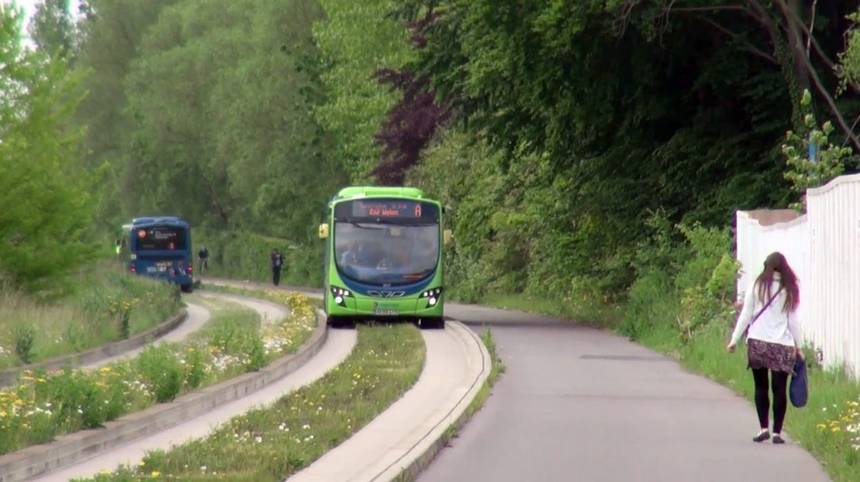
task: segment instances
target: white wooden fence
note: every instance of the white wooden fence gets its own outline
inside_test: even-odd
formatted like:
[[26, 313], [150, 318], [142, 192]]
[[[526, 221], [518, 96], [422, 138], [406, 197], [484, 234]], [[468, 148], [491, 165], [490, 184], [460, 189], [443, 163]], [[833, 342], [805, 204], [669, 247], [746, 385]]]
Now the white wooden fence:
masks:
[[860, 376], [860, 174], [840, 177], [824, 186], [807, 191], [807, 215], [793, 216], [787, 211], [737, 211], [737, 257], [742, 266], [742, 272], [737, 284], [738, 292], [742, 293], [749, 289], [762, 268], [764, 259], [772, 252], [779, 251], [785, 256], [800, 280], [800, 302], [799, 313], [805, 340], [820, 350], [824, 363], [828, 366], [844, 366], [856, 376]]

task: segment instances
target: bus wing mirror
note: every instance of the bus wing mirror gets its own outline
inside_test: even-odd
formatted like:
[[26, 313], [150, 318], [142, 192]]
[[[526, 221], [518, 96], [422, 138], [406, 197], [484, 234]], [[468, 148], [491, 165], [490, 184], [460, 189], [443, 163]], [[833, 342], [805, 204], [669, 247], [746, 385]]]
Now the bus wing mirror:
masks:
[[329, 225], [325, 223], [319, 225], [319, 238], [322, 239], [327, 239], [329, 235]]
[[454, 238], [452, 230], [446, 228], [443, 232], [443, 241], [445, 245], [447, 245], [451, 244]]

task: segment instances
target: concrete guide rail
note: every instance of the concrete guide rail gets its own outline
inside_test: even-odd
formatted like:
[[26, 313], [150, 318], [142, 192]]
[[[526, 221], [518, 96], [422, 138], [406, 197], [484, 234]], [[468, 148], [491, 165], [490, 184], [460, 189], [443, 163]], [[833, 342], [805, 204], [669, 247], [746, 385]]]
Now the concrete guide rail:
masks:
[[469, 405], [483, 385], [490, 372], [491, 361], [485, 346], [475, 333], [459, 323], [449, 321], [445, 330], [422, 330], [427, 354], [424, 368], [416, 384], [400, 399], [346, 441], [324, 455], [310, 466], [289, 478], [290, 482], [372, 481], [390, 481], [406, 473], [412, 478], [430, 462], [446, 441], [445, 434], [451, 426], [460, 424]]
[[152, 434], [128, 444], [116, 447], [95, 457], [46, 476], [35, 480], [39, 482], [57, 482], [69, 480], [73, 478], [92, 477], [105, 470], [110, 471], [115, 469], [120, 465], [134, 466], [140, 463], [148, 451], [157, 449], [168, 450], [172, 447], [191, 440], [205, 437], [219, 426], [236, 416], [244, 414], [253, 409], [273, 403], [288, 393], [317, 380], [343, 361], [351, 353], [356, 341], [355, 331], [335, 330], [328, 333], [324, 344], [316, 355], [288, 376], [284, 377], [249, 396], [240, 398], [168, 429]]
[[183, 308], [178, 314], [150, 329], [126, 339], [106, 344], [83, 352], [60, 356], [40, 362], [24, 366], [7, 369], [0, 372], [0, 388], [15, 384], [20, 373], [26, 370], [42, 370], [49, 371], [62, 369], [66, 367], [74, 368], [102, 363], [128, 352], [137, 349], [166, 335], [174, 330], [186, 321], [189, 313]]
[[[284, 356], [259, 371], [246, 374], [182, 396], [171, 402], [156, 405], [142, 411], [126, 415], [114, 421], [108, 422], [102, 428], [87, 430], [60, 436], [53, 442], [26, 448], [0, 457], [0, 482], [27, 480], [44, 475], [114, 449], [135, 440], [176, 426], [228, 403], [248, 396], [280, 380], [306, 363], [322, 348], [326, 340], [327, 330], [324, 322], [319, 320], [318, 326], [308, 341], [294, 354]], [[56, 478], [52, 477], [47, 480], [68, 480], [61, 476]]]

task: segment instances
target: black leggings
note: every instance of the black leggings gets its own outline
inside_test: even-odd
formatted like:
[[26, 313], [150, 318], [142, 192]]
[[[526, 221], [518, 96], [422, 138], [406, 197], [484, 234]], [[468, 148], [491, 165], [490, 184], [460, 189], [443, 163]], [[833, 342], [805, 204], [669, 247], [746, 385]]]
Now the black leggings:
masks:
[[[772, 389], [774, 396], [773, 409], [774, 417], [773, 433], [781, 433], [787, 407], [787, 385], [788, 373], [776, 371], [772, 371]], [[769, 422], [768, 368], [752, 369], [755, 383], [755, 402], [761, 429], [768, 428]]]

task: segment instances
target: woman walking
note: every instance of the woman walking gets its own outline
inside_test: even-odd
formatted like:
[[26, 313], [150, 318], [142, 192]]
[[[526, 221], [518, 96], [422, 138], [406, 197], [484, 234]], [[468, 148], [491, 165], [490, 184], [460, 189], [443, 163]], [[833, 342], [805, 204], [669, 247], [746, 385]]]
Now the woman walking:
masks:
[[727, 350], [733, 352], [742, 335], [747, 331], [748, 367], [752, 370], [755, 386], [755, 402], [761, 430], [753, 439], [757, 443], [771, 438], [769, 430], [769, 403], [768, 377], [770, 373], [773, 396], [773, 443], [778, 444], [784, 443], [781, 433], [787, 406], [786, 392], [788, 376], [792, 372], [796, 357], [801, 357], [799, 323], [796, 312], [799, 302], [799, 290], [796, 276], [781, 253], [775, 251], [766, 258], [763, 270], [746, 294], [743, 308], [739, 317]]

